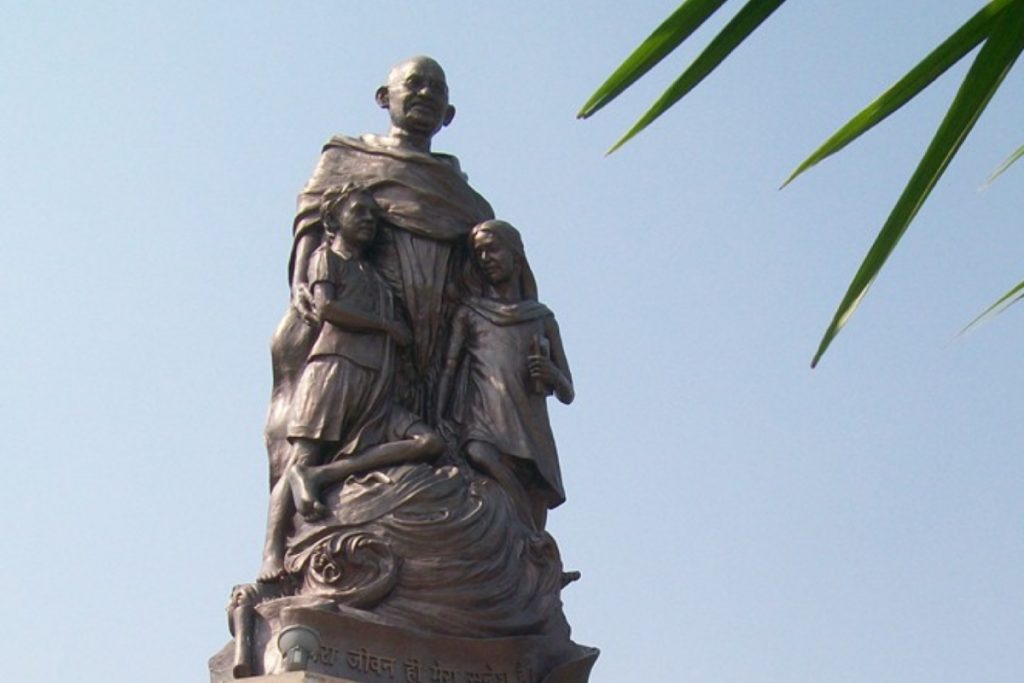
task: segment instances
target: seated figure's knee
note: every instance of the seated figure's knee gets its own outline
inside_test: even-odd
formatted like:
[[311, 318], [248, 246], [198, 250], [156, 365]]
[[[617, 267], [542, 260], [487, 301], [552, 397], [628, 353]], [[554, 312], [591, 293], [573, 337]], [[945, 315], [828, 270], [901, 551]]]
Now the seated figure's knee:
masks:
[[438, 455], [444, 450], [445, 444], [443, 439], [437, 434], [433, 432], [420, 434], [415, 437], [418, 445], [423, 453], [428, 456], [433, 456]]
[[487, 444], [477, 441], [472, 441], [467, 443], [464, 449], [468, 460], [476, 467], [486, 472], [492, 472], [497, 468], [501, 466], [499, 453]]

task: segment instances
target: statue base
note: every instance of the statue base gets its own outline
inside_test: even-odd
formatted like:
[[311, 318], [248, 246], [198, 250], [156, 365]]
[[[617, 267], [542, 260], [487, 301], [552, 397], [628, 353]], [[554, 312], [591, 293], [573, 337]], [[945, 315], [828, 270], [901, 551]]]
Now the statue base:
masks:
[[256, 608], [260, 615], [250, 642], [244, 644], [249, 653], [245, 667], [238, 669], [238, 643], [230, 643], [210, 660], [211, 683], [224, 683], [241, 679], [270, 683], [383, 683], [391, 681], [410, 683], [586, 683], [599, 650], [574, 643], [565, 635], [536, 635], [490, 638], [453, 637], [420, 632], [389, 624], [369, 613], [353, 610], [329, 611], [320, 607], [303, 606], [286, 599], [262, 604]]
[[247, 683], [357, 683], [349, 679], [343, 679], [319, 674], [315, 674], [300, 671], [266, 676], [251, 677], [247, 679]]

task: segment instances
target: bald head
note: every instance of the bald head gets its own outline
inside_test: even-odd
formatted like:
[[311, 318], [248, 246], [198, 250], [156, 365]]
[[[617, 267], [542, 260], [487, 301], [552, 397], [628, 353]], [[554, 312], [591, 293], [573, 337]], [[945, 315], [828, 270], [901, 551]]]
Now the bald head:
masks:
[[429, 56], [422, 55], [418, 55], [409, 58], [393, 66], [389, 72], [387, 82], [389, 86], [394, 82], [403, 80], [410, 71], [416, 71], [424, 73], [428, 73], [446, 84], [446, 76], [442, 68], [438, 62]]
[[388, 110], [391, 120], [391, 133], [393, 137], [411, 142], [413, 146], [429, 148], [430, 139], [443, 127], [449, 124], [454, 117], [455, 109], [448, 102], [448, 88], [444, 71], [436, 61], [427, 56], [416, 56], [399, 63], [390, 70], [387, 84], [377, 89], [376, 100], [379, 106]]

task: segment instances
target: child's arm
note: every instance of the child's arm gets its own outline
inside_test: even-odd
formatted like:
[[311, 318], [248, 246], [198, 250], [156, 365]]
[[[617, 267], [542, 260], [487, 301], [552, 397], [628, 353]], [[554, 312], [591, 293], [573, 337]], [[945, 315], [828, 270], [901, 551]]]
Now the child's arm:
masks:
[[565, 354], [557, 322], [551, 317], [545, 321], [545, 333], [550, 345], [550, 358], [540, 355], [529, 355], [528, 360], [528, 367], [531, 378], [542, 382], [553, 390], [558, 400], [565, 404], [571, 404], [575, 396], [571, 375]]
[[466, 323], [463, 309], [458, 309], [453, 317], [453, 328], [445, 361], [439, 381], [436, 410], [436, 424], [440, 424], [441, 420], [445, 413], [449, 402], [454, 378], [462, 352], [466, 337]]
[[300, 237], [295, 245], [294, 251], [293, 278], [291, 284], [291, 303], [303, 318], [310, 322], [317, 323], [314, 303], [308, 280], [310, 257], [319, 244], [321, 239], [320, 235], [312, 231], [308, 231]]
[[313, 290], [315, 308], [320, 318], [346, 330], [358, 332], [377, 332], [388, 334], [399, 346], [404, 346], [411, 342], [411, 334], [405, 326], [398, 322], [372, 316], [347, 306], [336, 298], [336, 289], [331, 283], [324, 281], [314, 283]]

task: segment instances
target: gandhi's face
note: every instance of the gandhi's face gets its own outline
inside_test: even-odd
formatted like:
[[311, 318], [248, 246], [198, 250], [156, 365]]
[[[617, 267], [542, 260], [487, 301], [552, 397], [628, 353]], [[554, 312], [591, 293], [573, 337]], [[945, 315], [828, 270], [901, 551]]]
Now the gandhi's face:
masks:
[[448, 89], [444, 73], [436, 62], [426, 59], [413, 59], [397, 66], [391, 72], [386, 90], [386, 97], [380, 104], [388, 108], [392, 124], [400, 129], [421, 134], [432, 135], [449, 122], [454, 112], [448, 102]]

